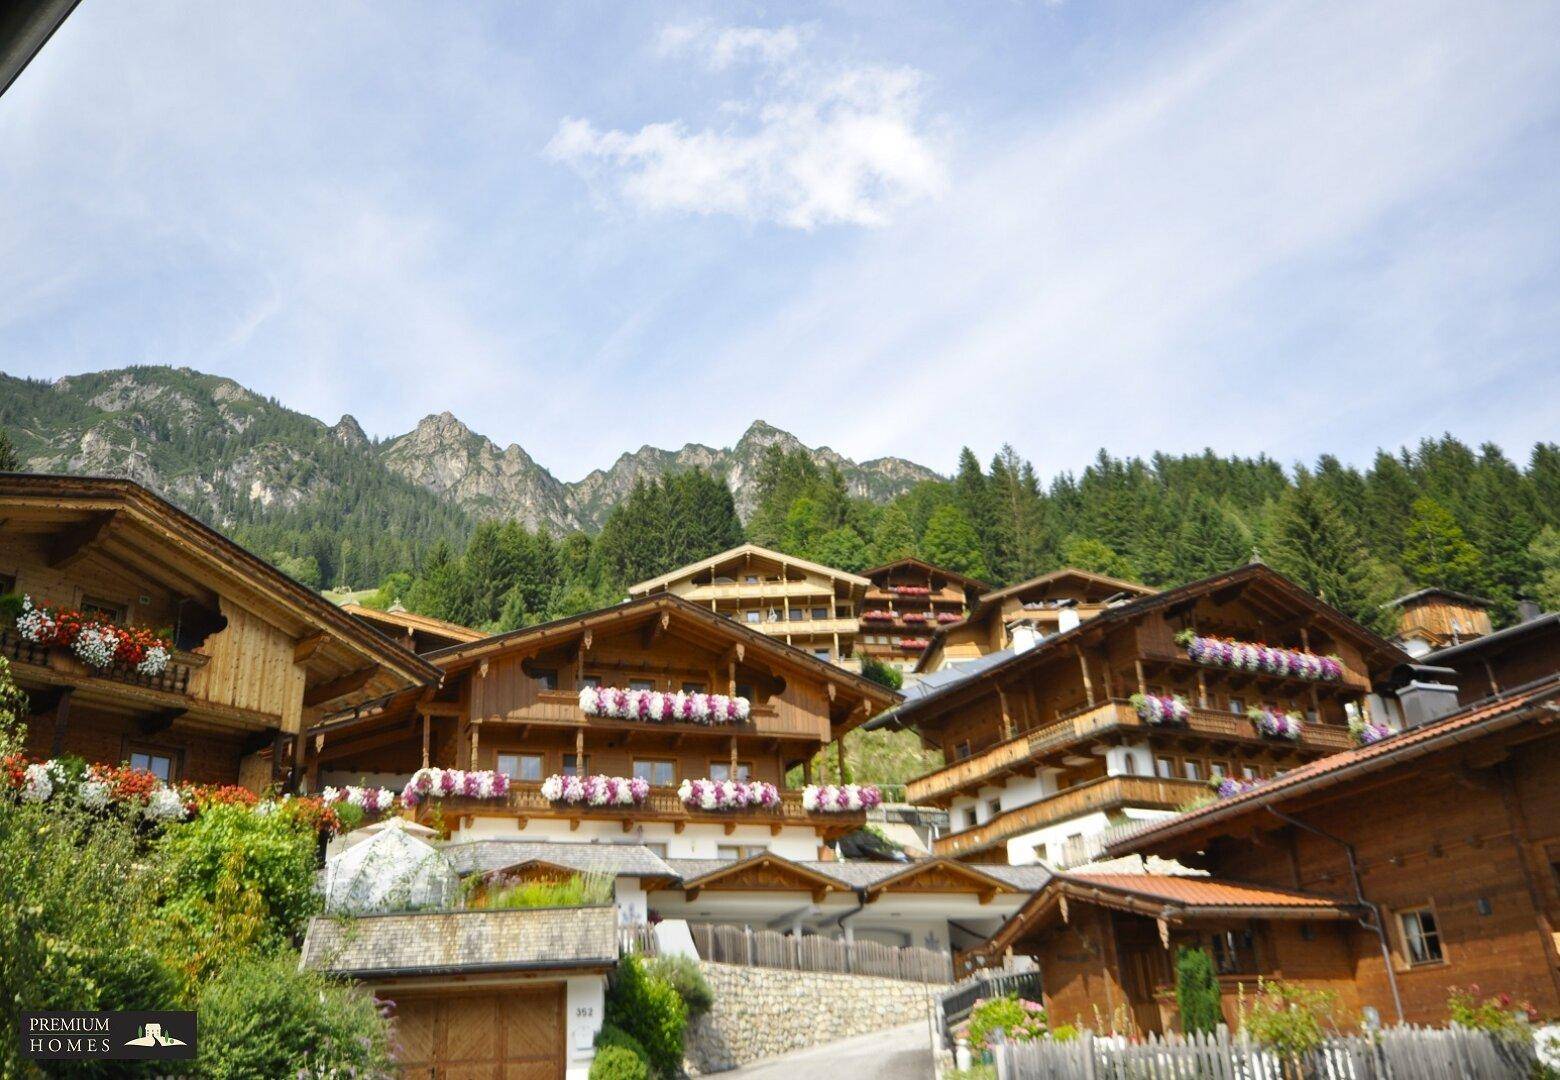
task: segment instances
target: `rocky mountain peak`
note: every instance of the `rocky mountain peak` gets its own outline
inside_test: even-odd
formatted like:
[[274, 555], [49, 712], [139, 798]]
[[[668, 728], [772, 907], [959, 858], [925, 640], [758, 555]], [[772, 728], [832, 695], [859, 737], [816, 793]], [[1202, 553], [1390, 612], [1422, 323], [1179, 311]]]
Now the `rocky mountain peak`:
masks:
[[332, 436], [344, 445], [352, 449], [366, 449], [369, 445], [369, 440], [357, 420], [350, 414], [344, 414], [330, 430]]

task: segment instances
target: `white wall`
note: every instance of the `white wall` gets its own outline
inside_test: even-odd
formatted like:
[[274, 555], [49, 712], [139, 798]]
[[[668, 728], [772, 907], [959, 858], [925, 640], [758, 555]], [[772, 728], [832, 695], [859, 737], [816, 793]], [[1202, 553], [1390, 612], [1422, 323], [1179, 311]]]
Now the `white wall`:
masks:
[[[1105, 812], [1095, 812], [1016, 836], [1007, 841], [1008, 860], [1011, 865], [1028, 865], [1043, 861], [1053, 863], [1060, 857], [1065, 841], [1072, 837], [1102, 832], [1114, 823]], [[1145, 809], [1128, 807], [1118, 812], [1129, 820], [1150, 820], [1174, 815], [1175, 811]]]
[[567, 1060], [566, 1080], [587, 1080], [594, 1055], [594, 1040], [602, 1025], [604, 1016], [605, 977], [601, 975], [588, 975], [567, 978], [565, 1010], [566, 1020]]
[[765, 825], [738, 825], [729, 836], [722, 825], [700, 823], [687, 825], [682, 833], [677, 833], [672, 823], [643, 823], [624, 833], [620, 820], [582, 821], [577, 830], [571, 830], [568, 821], [555, 819], [531, 819], [522, 830], [516, 817], [475, 817], [469, 827], [453, 829], [451, 839], [464, 840], [487, 838], [525, 839], [538, 841], [636, 843], [665, 845], [668, 858], [719, 858], [718, 848], [725, 845], [761, 846], [788, 859], [810, 861], [818, 859], [821, 841], [815, 829], [797, 826], [783, 827], [776, 836]]
[[614, 880], [614, 897], [620, 925], [642, 925], [647, 922], [648, 906], [648, 896], [639, 879], [619, 876]]

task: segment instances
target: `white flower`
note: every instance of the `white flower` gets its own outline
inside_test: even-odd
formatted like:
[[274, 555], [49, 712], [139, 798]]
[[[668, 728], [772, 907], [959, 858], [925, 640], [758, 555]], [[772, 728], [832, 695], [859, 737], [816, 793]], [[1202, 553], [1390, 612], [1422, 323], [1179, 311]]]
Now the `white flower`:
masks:
[[87, 809], [96, 811], [105, 809], [110, 805], [111, 791], [109, 785], [101, 781], [87, 779], [83, 781], [77, 789], [77, 796], [82, 806]]
[[166, 669], [171, 659], [169, 651], [165, 646], [157, 645], [148, 649], [144, 657], [136, 667], [138, 673], [149, 676], [157, 676], [162, 674]]
[[563, 794], [564, 779], [561, 775], [553, 774], [544, 780], [541, 787], [541, 793], [544, 798], [550, 801], [558, 801]]
[[111, 666], [118, 644], [117, 636], [109, 629], [95, 624], [87, 624], [81, 628], [72, 644], [72, 651], [84, 662], [93, 667], [101, 669]]
[[158, 787], [151, 796], [144, 810], [144, 816], [150, 821], [170, 821], [183, 819], [186, 815], [186, 807], [176, 791], [167, 787]]
[[51, 798], [54, 792], [54, 782], [49, 769], [46, 764], [37, 763], [26, 766], [22, 791], [22, 800], [32, 802], [44, 802]]
[[579, 693], [579, 708], [587, 715], [598, 715], [600, 710], [600, 696], [595, 688], [587, 686], [581, 689]]
[[819, 803], [820, 791], [818, 785], [809, 785], [804, 788], [802, 801], [804, 809], [809, 812], [817, 811]]

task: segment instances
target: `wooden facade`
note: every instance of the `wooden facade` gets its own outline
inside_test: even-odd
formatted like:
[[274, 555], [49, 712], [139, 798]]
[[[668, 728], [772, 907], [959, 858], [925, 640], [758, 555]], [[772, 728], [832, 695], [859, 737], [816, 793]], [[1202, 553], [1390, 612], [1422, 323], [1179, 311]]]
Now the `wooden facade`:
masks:
[[1154, 594], [1153, 588], [1072, 568], [1064, 568], [1012, 586], [981, 594], [974, 602], [965, 621], [944, 623], [921, 653], [915, 671], [932, 672], [1015, 646], [1015, 642], [1053, 635], [1105, 611], [1110, 605]]
[[822, 659], [859, 671], [860, 661], [856, 654], [861, 604], [871, 583], [867, 578], [753, 545], [745, 544], [656, 578], [629, 586], [630, 597], [639, 598], [663, 593], [677, 596]]
[[[999, 663], [907, 703], [874, 723], [914, 728], [928, 747], [941, 751], [947, 764], [907, 785], [909, 801], [951, 809], [950, 831], [936, 841], [935, 852], [969, 857], [1006, 844], [1009, 858], [1055, 857], [1053, 850], [1020, 850], [1033, 835], [1086, 814], [1097, 824], [1136, 816], [1133, 811], [1169, 812], [1206, 794], [1213, 777], [1267, 778], [1350, 746], [1349, 720], [1367, 715], [1374, 676], [1407, 659], [1404, 653], [1301, 591], [1265, 566], [1255, 564], [1227, 574], [1116, 606]], [[1323, 680], [1233, 670], [1194, 662], [1175, 636], [1183, 630], [1339, 657], [1343, 678]], [[1135, 693], [1179, 696], [1189, 711], [1181, 724], [1150, 724], [1127, 701]], [[1303, 716], [1298, 739], [1261, 735], [1245, 713], [1257, 706]], [[1042, 847], [1048, 848], [1061, 838], [1047, 833]]]
[[985, 583], [913, 558], [907, 558], [863, 572], [871, 583], [862, 602], [857, 652], [906, 671], [913, 670], [930, 643], [932, 635], [940, 628], [963, 621], [978, 597], [989, 588]]
[[[874, 683], [665, 592], [592, 613], [431, 653], [445, 680], [436, 695], [403, 694], [313, 728], [311, 774], [319, 784], [358, 775], [407, 774], [424, 765], [506, 771], [515, 783], [506, 801], [441, 800], [438, 811], [468, 821], [501, 818], [523, 832], [540, 822], [567, 822], [572, 832], [586, 822], [622, 824], [622, 831], [663, 823], [680, 835], [691, 823], [716, 827], [755, 826], [774, 834], [789, 826], [828, 836], [860, 826], [863, 814], [811, 814], [802, 807], [800, 791], [784, 791], [778, 808], [705, 813], [684, 807], [676, 791], [682, 780], [743, 777], [784, 788], [787, 770], [800, 766], [806, 772], [816, 752], [897, 699], [896, 695]], [[751, 701], [749, 717], [744, 722], [714, 724], [655, 722], [586, 715], [580, 707], [580, 690], [586, 686], [735, 695]], [[540, 794], [543, 778], [572, 773], [646, 777], [653, 787], [642, 807], [595, 807], [551, 803]]]
[[12, 623], [0, 627], [0, 650], [30, 701], [27, 752], [39, 757], [72, 753], [105, 765], [142, 759], [169, 779], [261, 785], [291, 777], [300, 747], [297, 732], [328, 711], [385, 693], [423, 686], [438, 677], [432, 666], [356, 623], [316, 594], [290, 581], [247, 552], [130, 481], [0, 473], [0, 593], [31, 597], [36, 604], [83, 610], [100, 620], [167, 633], [174, 645], [172, 662], [156, 677], [120, 667], [91, 668], [65, 648], [43, 648], [23, 640]]
[[1413, 653], [1454, 645], [1490, 634], [1493, 629], [1489, 612], [1494, 602], [1475, 596], [1442, 588], [1426, 588], [1393, 600], [1390, 606], [1396, 610], [1398, 622], [1395, 636]]
[[397, 603], [384, 611], [354, 603], [342, 604], [342, 610], [354, 618], [413, 652], [420, 654], [475, 641], [485, 636], [482, 632], [447, 621], [410, 612]]
[[[1448, 987], [1476, 983], [1486, 994], [1507, 993], [1550, 1016], [1560, 1011], [1560, 726], [1560, 673], [1549, 679], [1367, 747], [1308, 766], [1272, 786], [1151, 827], [1110, 846], [1108, 854], [1138, 853], [1172, 858], [1224, 880], [1299, 892], [1357, 909], [1360, 918], [1306, 938], [1304, 948], [1285, 946], [1280, 927], [1269, 918], [1246, 918], [1239, 928], [1258, 942], [1262, 974], [1337, 989], [1349, 1015], [1368, 1004], [1387, 1021], [1445, 1022]], [[1081, 942], [1063, 932], [1037, 955], [1077, 953]], [[1118, 978], [1129, 978], [1126, 967], [1106, 958]]]

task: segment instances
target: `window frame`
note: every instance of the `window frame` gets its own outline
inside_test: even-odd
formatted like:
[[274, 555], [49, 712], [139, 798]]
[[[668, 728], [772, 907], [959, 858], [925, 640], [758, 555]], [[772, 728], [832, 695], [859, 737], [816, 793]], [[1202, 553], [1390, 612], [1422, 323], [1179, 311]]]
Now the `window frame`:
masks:
[[1194, 757], [1186, 757], [1181, 759], [1181, 778], [1192, 782], [1203, 782], [1206, 778], [1204, 774], [1204, 764], [1202, 760]]
[[135, 766], [133, 762], [137, 753], [150, 759], [159, 758], [169, 761], [168, 776], [161, 778], [166, 783], [177, 783], [182, 779], [183, 767], [183, 752], [177, 749], [144, 742], [127, 742], [124, 747], [122, 759], [133, 768], [139, 768], [143, 771], [154, 771], [148, 768]]
[[[729, 772], [731, 765], [730, 760], [710, 760], [708, 764], [708, 775], [710, 779], [720, 781], [732, 778]], [[752, 779], [753, 771], [753, 762], [740, 760], [737, 763], [737, 774], [736, 779], [740, 782], [747, 782]], [[716, 775], [720, 770], [726, 770], [726, 775]]]
[[[495, 770], [518, 782], [539, 782], [544, 779], [546, 771], [546, 760], [544, 754], [518, 751], [501, 750], [496, 753], [495, 762]], [[533, 778], [525, 776], [523, 766], [515, 772], [508, 772], [503, 768], [504, 758], [513, 758], [518, 766], [524, 761], [534, 761], [536, 765], [536, 774]]]
[[556, 691], [559, 687], [559, 671], [554, 668], [551, 669], [535, 669], [530, 676], [538, 685], [539, 689], [546, 691]]
[[[1393, 913], [1393, 919], [1399, 940], [1399, 959], [1407, 969], [1430, 968], [1449, 964], [1450, 960], [1444, 936], [1444, 929], [1433, 901], [1428, 901], [1424, 904], [1397, 909]], [[1413, 916], [1418, 922], [1418, 932], [1421, 940], [1433, 944], [1436, 955], [1419, 961], [1413, 957], [1406, 920]], [[1427, 934], [1424, 926], [1423, 919], [1427, 914], [1433, 927]]]
[[[590, 754], [578, 755], [571, 751], [560, 754], [560, 774], [566, 776], [583, 776], [588, 775]], [[575, 764], [571, 766], [570, 760], [575, 759]]]
[[[654, 787], [675, 787], [678, 782], [678, 774], [677, 761], [673, 759], [642, 757], [633, 757], [630, 762], [631, 768], [630, 775], [634, 777], [640, 777], [640, 765], [650, 766], [650, 775], [643, 777]], [[655, 776], [656, 768], [663, 766], [670, 772], [670, 779], [665, 783], [658, 783]]]
[[84, 595], [78, 608], [82, 614], [96, 619], [108, 621], [116, 625], [125, 626], [129, 625], [129, 604], [112, 602], [98, 597]]

